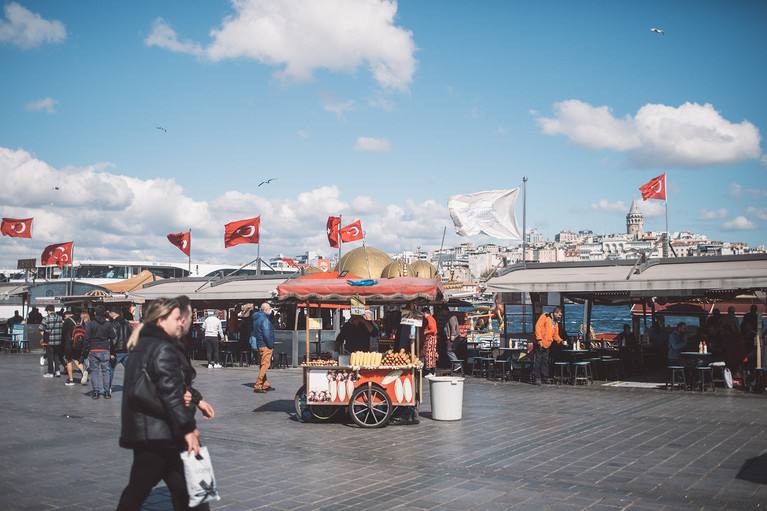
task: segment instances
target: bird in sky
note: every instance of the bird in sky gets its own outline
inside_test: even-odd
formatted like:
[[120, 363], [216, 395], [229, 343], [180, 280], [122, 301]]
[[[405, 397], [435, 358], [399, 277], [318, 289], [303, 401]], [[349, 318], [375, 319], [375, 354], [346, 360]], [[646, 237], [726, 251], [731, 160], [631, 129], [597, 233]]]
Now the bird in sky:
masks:
[[276, 179], [277, 178], [271, 178], [265, 181], [263, 181], [257, 186], [259, 187], [264, 184], [268, 184], [272, 181]]
[[662, 35], [665, 35], [663, 30], [656, 28], [651, 28], [650, 30], [656, 33], [658, 33]]
[[161, 130], [164, 132], [168, 132], [167, 131], [165, 128], [158, 126], [157, 125], [156, 129]]

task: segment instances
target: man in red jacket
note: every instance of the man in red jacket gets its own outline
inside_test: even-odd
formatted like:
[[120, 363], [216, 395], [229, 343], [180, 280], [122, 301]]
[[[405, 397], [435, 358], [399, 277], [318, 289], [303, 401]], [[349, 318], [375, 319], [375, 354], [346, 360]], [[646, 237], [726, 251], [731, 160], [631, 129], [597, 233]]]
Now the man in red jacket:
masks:
[[534, 346], [535, 358], [534, 366], [535, 380], [536, 385], [541, 385], [543, 380], [548, 380], [549, 376], [549, 349], [553, 341], [561, 344], [562, 340], [559, 335], [559, 327], [557, 323], [563, 315], [561, 306], [556, 306], [551, 313], [545, 313], [540, 315], [535, 327], [535, 342]]

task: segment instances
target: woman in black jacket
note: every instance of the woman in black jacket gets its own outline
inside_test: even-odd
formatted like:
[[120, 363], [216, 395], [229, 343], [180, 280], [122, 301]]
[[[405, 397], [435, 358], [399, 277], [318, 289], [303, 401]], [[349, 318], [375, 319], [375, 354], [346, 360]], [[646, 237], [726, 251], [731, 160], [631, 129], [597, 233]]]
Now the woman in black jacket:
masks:
[[[212, 408], [191, 385], [196, 374], [185, 353], [180, 339], [191, 312], [187, 306], [182, 308], [176, 299], [161, 298], [154, 301], [147, 309], [144, 323], [135, 328], [128, 343], [131, 352], [125, 373], [122, 409], [122, 427], [119, 446], [135, 451], [128, 485], [123, 492], [117, 510], [139, 510], [155, 485], [162, 479], [170, 490], [174, 511], [189, 509], [183, 465], [179, 455], [184, 450], [198, 454], [200, 448], [198, 431], [194, 417], [195, 408], [200, 408], [205, 418], [212, 418], [214, 413]], [[144, 378], [144, 369], [156, 388], [160, 406], [154, 409], [130, 399], [131, 389], [139, 378]], [[194, 508], [202, 510], [208, 509], [207, 503]]]

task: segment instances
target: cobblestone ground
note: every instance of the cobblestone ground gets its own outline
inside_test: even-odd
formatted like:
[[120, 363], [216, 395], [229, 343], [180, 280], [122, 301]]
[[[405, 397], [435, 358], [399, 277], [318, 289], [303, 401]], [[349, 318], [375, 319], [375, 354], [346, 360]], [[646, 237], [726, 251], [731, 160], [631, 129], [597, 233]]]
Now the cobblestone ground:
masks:
[[[270, 370], [270, 381], [278, 390], [263, 395], [251, 392], [258, 368], [205, 369], [198, 363], [197, 386], [215, 408], [217, 418], [200, 423], [203, 441], [211, 450], [222, 500], [212, 504], [212, 509], [341, 510], [345, 509], [600, 510], [704, 510], [763, 509], [767, 504], [767, 396], [722, 389], [712, 393], [670, 392], [652, 389], [535, 386], [518, 383], [497, 383], [467, 377], [464, 389], [463, 420], [452, 422], [432, 421], [427, 385], [419, 424], [371, 430], [354, 427], [348, 420], [319, 424], [302, 424], [294, 418], [293, 395], [302, 383], [300, 369]], [[0, 510], [113, 510], [129, 475], [131, 452], [118, 447], [122, 367], [116, 371], [113, 400], [92, 400], [87, 394], [91, 386], [64, 386], [65, 378], [43, 379], [38, 354], [1, 354], [0, 365]], [[148, 510], [171, 510], [167, 489], [160, 483], [144, 506]]]

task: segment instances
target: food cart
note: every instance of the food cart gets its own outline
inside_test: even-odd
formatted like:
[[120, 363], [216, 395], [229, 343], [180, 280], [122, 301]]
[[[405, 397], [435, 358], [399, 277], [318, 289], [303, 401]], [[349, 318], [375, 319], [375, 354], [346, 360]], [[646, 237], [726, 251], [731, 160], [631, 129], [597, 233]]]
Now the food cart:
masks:
[[[386, 354], [375, 352], [355, 352], [349, 357], [340, 357], [341, 363], [329, 360], [305, 360], [303, 364], [303, 385], [295, 394], [295, 406], [298, 417], [305, 422], [329, 420], [344, 409], [358, 426], [369, 428], [382, 427], [389, 423], [397, 407], [418, 407], [421, 401], [422, 391], [421, 365], [417, 357], [415, 338], [410, 343], [410, 352], [389, 350]], [[383, 279], [300, 279], [290, 280], [277, 287], [278, 299], [284, 303], [312, 303], [346, 305], [363, 303], [367, 306], [378, 305], [404, 305], [410, 303], [421, 305], [444, 303], [444, 292], [440, 280], [409, 277], [398, 277]], [[403, 317], [402, 323], [420, 327], [420, 319]], [[307, 322], [306, 353], [310, 353], [309, 342], [309, 322]]]

